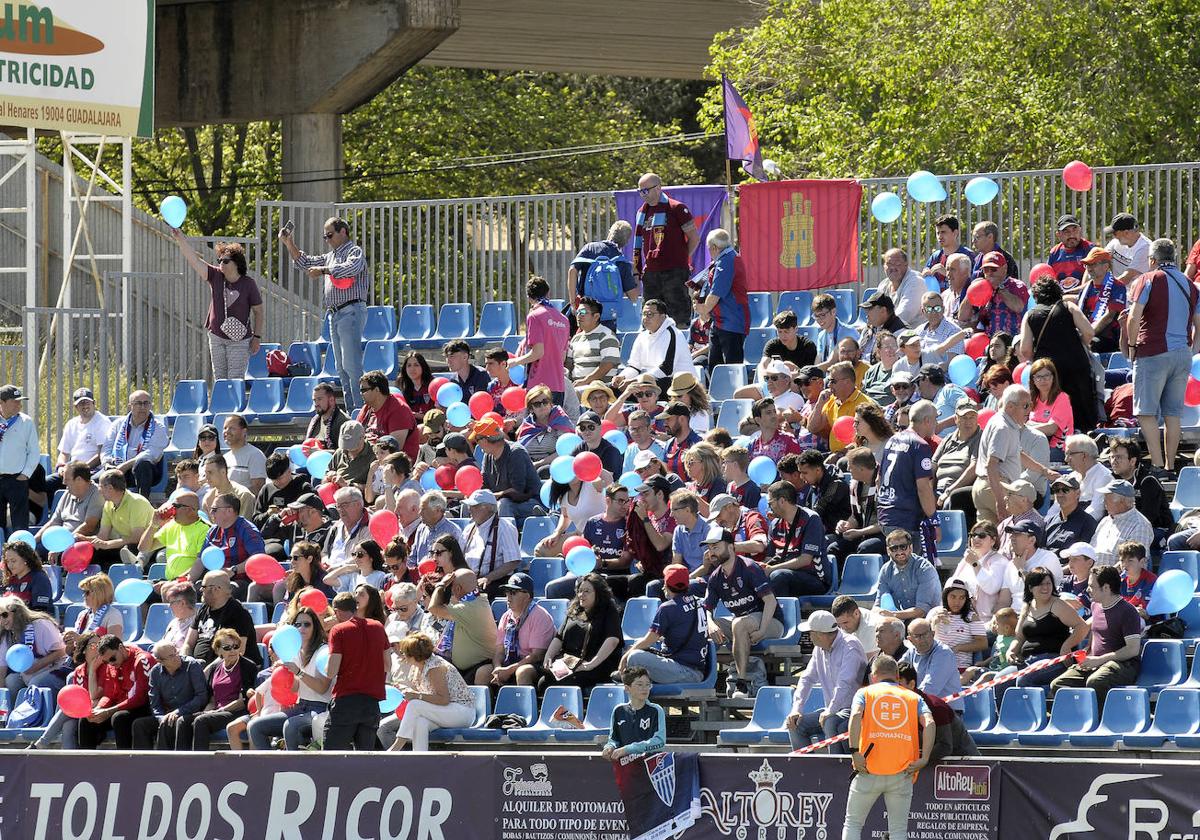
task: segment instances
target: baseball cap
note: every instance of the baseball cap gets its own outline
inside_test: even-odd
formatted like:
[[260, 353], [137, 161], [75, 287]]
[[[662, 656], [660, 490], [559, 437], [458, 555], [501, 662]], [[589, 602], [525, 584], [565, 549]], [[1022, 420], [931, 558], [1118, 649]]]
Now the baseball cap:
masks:
[[1103, 487], [1101, 491], [1104, 495], [1114, 494], [1133, 499], [1136, 495], [1136, 491], [1133, 485], [1129, 482], [1125, 480], [1113, 480]]
[[667, 405], [663, 411], [664, 416], [690, 417], [691, 413], [690, 408], [679, 402], [672, 402]]
[[814, 365], [801, 368], [795, 377], [798, 380], [810, 380], [817, 379], [824, 380], [825, 376], [825, 372], [820, 368]]
[[786, 363], [781, 360], [775, 359], [768, 364], [765, 369], [765, 373], [769, 375], [783, 375], [790, 378], [793, 376], [792, 369]]
[[981, 265], [984, 267], [992, 266], [1004, 268], [1007, 267], [1007, 260], [1003, 253], [999, 251], [990, 251], [983, 259]]
[[89, 400], [94, 402], [94, 395], [92, 390], [87, 388], [82, 387], [76, 390], [75, 390], [72, 396], [72, 404], [77, 405], [82, 401]]
[[499, 424], [493, 418], [485, 418], [475, 422], [472, 433], [475, 439], [484, 438], [494, 438], [503, 436], [503, 431]]
[[954, 589], [961, 589], [969, 595], [972, 594], [972, 587], [964, 580], [960, 578], [952, 577], [943, 585], [943, 592], [948, 592]]
[[453, 450], [467, 454], [471, 454], [471, 448], [466, 436], [460, 433], [451, 433], [443, 439], [442, 446], [447, 450]]
[[466, 498], [465, 502], [469, 507], [473, 507], [481, 505], [488, 505], [497, 506], [497, 500], [495, 496], [490, 490], [484, 489], [479, 489]]
[[824, 610], [817, 610], [810, 614], [805, 627], [809, 632], [835, 632], [837, 628], [836, 620], [831, 612]]
[[503, 591], [524, 591], [531, 595], [534, 595], [534, 584], [533, 580], [528, 574], [521, 572], [516, 572], [510, 576], [507, 582], [499, 588]]
[[651, 465], [652, 461], [659, 460], [653, 449], [645, 449], [639, 451], [635, 456], [633, 460], [633, 465], [635, 470], [643, 469]]
[[912, 374], [906, 371], [897, 371], [892, 373], [889, 379], [889, 387], [898, 384], [904, 384], [911, 385], [913, 382], [913, 378]]
[[299, 510], [304, 507], [309, 507], [322, 513], [326, 513], [326, 507], [324, 503], [316, 493], [306, 493], [287, 505], [288, 509], [295, 510]]
[[941, 367], [935, 364], [928, 364], [921, 367], [918, 374], [917, 379], [927, 379], [932, 383], [938, 385], [944, 385], [946, 381], [945, 373]]
[[427, 411], [422, 420], [422, 424], [432, 432], [437, 433], [441, 432], [445, 426], [446, 418], [445, 413], [440, 409], [431, 409]]
[[1056, 230], [1060, 232], [1071, 226], [1081, 226], [1080, 220], [1074, 214], [1064, 214], [1058, 218], [1056, 225]]
[[978, 413], [979, 407], [977, 403], [969, 397], [962, 397], [957, 402], [955, 406], [955, 414], [959, 415], [967, 413]]
[[388, 447], [394, 451], [399, 451], [400, 447], [398, 442], [394, 436], [390, 435], [384, 435], [377, 438], [374, 443], [375, 446], [384, 446]]
[[1001, 486], [1007, 491], [1021, 496], [1026, 499], [1031, 501], [1035, 500], [1037, 495], [1036, 490], [1030, 482], [1022, 479], [1019, 479], [1010, 483], [1001, 482]]
[[1052, 481], [1050, 486], [1052, 490], [1057, 487], [1064, 487], [1071, 490], [1080, 489], [1080, 483], [1077, 477], [1073, 474], [1066, 474]]
[[1116, 215], [1111, 221], [1110, 226], [1114, 232], [1133, 230], [1139, 226], [1136, 217], [1127, 212], [1123, 212]]
[[702, 541], [703, 544], [714, 544], [726, 542], [731, 544], [735, 542], [733, 531], [717, 526], [710, 526], [705, 536]]
[[17, 400], [23, 400], [27, 399], [23, 394], [20, 388], [11, 384], [0, 387], [0, 401]]
[[356, 421], [345, 421], [341, 427], [339, 433], [339, 438], [340, 448], [346, 448], [355, 447], [361, 445], [365, 438], [365, 429], [363, 425]]
[[641, 493], [650, 490], [655, 490], [668, 496], [671, 492], [671, 485], [665, 476], [661, 475], [654, 475], [647, 479], [638, 487], [636, 492]]
[[1032, 520], [1025, 520], [1020, 522], [1008, 525], [1004, 529], [1006, 533], [1015, 534], [1024, 534], [1034, 536], [1040, 539], [1043, 530]]
[[1059, 558], [1066, 559], [1077, 556], [1085, 556], [1095, 561], [1097, 557], [1095, 550], [1088, 542], [1077, 542], [1059, 552]]
[[584, 410], [579, 416], [577, 420], [577, 424], [590, 423], [596, 426], [600, 426], [602, 422], [601, 418], [596, 412], [589, 410]]
[[1108, 262], [1112, 261], [1111, 253], [1105, 249], [1100, 247], [1093, 247], [1082, 260], [1083, 263], [1090, 265], [1102, 260]]
[[906, 330], [901, 332], [898, 338], [898, 345], [902, 347], [908, 344], [915, 342], [919, 343], [920, 337], [916, 331]]
[[867, 309], [877, 306], [882, 306], [893, 311], [895, 310], [895, 304], [891, 296], [883, 292], [876, 291], [862, 302], [859, 308]]
[[664, 584], [671, 589], [682, 589], [688, 587], [690, 580], [690, 573], [687, 567], [681, 564], [671, 564], [664, 568]]
[[715, 518], [718, 513], [730, 504], [736, 505], [740, 503], [731, 495], [726, 493], [717, 494], [709, 503], [710, 513], [710, 519]]

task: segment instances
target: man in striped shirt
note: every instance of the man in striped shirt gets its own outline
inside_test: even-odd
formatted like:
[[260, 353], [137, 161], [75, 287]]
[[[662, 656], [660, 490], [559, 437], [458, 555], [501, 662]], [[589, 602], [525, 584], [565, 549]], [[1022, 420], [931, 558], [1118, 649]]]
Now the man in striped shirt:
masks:
[[357, 410], [365, 404], [357, 386], [363, 373], [361, 343], [367, 315], [367, 299], [369, 292], [368, 266], [362, 248], [351, 240], [348, 224], [340, 218], [330, 217], [324, 224], [323, 237], [331, 249], [322, 255], [309, 255], [298, 248], [289, 229], [283, 228], [278, 237], [287, 249], [296, 267], [305, 271], [311, 279], [323, 281], [322, 303], [330, 320], [330, 348], [334, 355], [335, 367], [341, 382], [343, 397], [348, 409]]
[[568, 356], [571, 366], [571, 374], [574, 385], [578, 390], [593, 382], [607, 383], [620, 364], [620, 344], [613, 332], [601, 323], [602, 305], [594, 298], [585, 296], [578, 299], [575, 313], [579, 329], [569, 342]]

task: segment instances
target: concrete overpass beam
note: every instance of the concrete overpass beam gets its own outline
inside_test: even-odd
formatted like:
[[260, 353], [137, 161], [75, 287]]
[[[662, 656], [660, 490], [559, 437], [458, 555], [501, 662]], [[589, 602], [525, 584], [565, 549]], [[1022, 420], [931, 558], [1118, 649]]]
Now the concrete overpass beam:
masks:
[[343, 154], [341, 116], [337, 114], [301, 114], [283, 117], [282, 122], [282, 146], [283, 196], [285, 200], [326, 203], [338, 202], [341, 198], [342, 182], [337, 176], [343, 171]]

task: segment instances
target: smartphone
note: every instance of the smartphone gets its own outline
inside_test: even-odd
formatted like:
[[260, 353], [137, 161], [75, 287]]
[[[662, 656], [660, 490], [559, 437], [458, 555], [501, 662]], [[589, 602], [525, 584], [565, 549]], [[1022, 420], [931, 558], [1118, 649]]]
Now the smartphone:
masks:
[[281, 232], [285, 232], [289, 234], [293, 233], [295, 228], [294, 220], [289, 220], [282, 226]]

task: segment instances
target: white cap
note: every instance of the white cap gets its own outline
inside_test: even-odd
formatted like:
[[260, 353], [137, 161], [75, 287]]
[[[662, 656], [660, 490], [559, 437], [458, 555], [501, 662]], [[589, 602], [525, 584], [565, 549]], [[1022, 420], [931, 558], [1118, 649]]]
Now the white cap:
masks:
[[810, 615], [804, 629], [806, 629], [811, 632], [833, 632], [838, 629], [835, 618], [831, 612], [823, 610], [817, 610]]
[[1096, 551], [1089, 543], [1083, 542], [1077, 542], [1064, 549], [1059, 552], [1059, 556], [1064, 559], [1068, 559], [1077, 556], [1085, 556], [1094, 561], [1097, 559]]
[[784, 375], [793, 379], [794, 375], [792, 370], [783, 360], [775, 359], [768, 364], [765, 369], [765, 374], [778, 375]]
[[484, 489], [479, 489], [466, 498], [466, 503], [469, 507], [473, 507], [481, 505], [488, 505], [497, 506], [497, 500], [495, 496], [490, 490]]
[[643, 469], [649, 466], [654, 460], [658, 460], [658, 456], [655, 453], [652, 448], [641, 450], [634, 456], [633, 465], [635, 470]]

